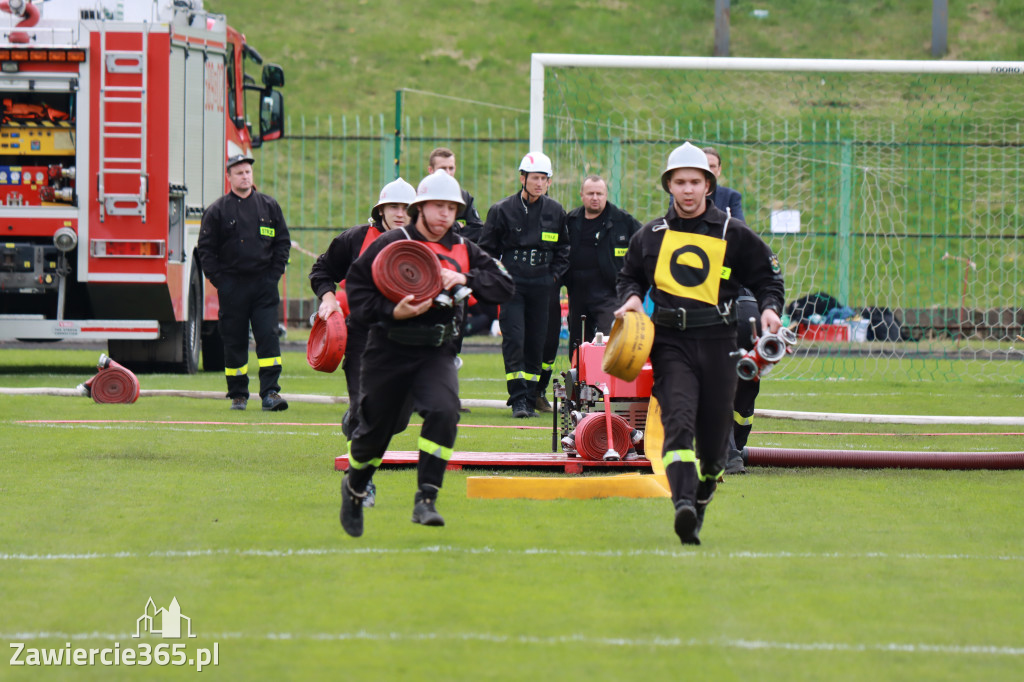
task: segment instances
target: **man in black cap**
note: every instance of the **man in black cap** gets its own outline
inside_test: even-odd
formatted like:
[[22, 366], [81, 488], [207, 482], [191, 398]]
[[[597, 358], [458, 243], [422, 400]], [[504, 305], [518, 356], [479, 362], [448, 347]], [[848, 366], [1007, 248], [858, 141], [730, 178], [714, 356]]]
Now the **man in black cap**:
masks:
[[224, 347], [225, 373], [232, 410], [245, 410], [248, 399], [248, 352], [250, 323], [256, 344], [263, 411], [287, 410], [288, 404], [280, 395], [281, 354], [277, 330], [279, 299], [278, 285], [287, 265], [290, 249], [290, 235], [280, 207], [273, 198], [256, 191], [253, 185], [252, 166], [254, 158], [238, 153], [227, 160], [226, 173], [230, 191], [212, 203], [204, 212], [198, 242], [198, 255], [205, 275], [217, 289], [219, 301], [219, 328]]

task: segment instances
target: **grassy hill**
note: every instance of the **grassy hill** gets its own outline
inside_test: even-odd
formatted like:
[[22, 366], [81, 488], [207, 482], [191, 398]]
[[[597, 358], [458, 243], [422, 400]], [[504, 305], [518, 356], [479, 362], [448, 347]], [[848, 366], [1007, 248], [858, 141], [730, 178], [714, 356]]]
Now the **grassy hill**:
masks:
[[[282, 64], [287, 74], [286, 96], [290, 115], [363, 115], [393, 112], [395, 89], [411, 88], [523, 109], [528, 105], [530, 53], [551, 52], [711, 56], [714, 39], [714, 0], [677, 0], [669, 5], [651, 0], [473, 0], [457, 3], [425, 3], [402, 0], [294, 0], [285, 4], [268, 0], [206, 0], [207, 9], [223, 13], [268, 60]], [[930, 59], [932, 0], [733, 0], [731, 7], [730, 56], [747, 57]], [[1024, 60], [1024, 5], [1018, 0], [980, 0], [969, 3], [949, 3], [948, 59], [971, 60]], [[766, 18], [755, 17], [753, 9], [768, 10]]]

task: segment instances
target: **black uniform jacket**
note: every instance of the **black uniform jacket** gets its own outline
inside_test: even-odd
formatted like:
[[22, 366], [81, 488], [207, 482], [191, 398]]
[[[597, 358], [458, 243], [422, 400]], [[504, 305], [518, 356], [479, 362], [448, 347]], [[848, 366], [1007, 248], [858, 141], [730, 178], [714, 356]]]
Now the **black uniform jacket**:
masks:
[[[631, 238], [641, 227], [640, 221], [608, 201], [602, 214], [603, 224], [597, 235], [598, 265], [602, 277], [612, 286], [625, 260], [625, 253]], [[570, 242], [570, 253], [578, 248], [581, 237], [580, 233], [582, 222], [586, 219], [584, 207], [580, 206], [567, 213], [567, 226]], [[565, 273], [564, 281], [567, 288], [572, 289], [572, 269]]]
[[478, 244], [484, 224], [474, 204], [474, 198], [468, 191], [463, 189], [461, 194], [465, 204], [457, 214], [456, 220], [459, 225], [459, 231], [462, 236]]
[[[617, 292], [620, 302], [624, 303], [633, 294], [643, 299], [649, 288], [652, 301], [659, 308], [709, 309], [713, 304], [687, 297], [674, 295], [655, 286], [655, 273], [663, 240], [670, 231], [704, 235], [721, 239], [727, 215], [709, 202], [704, 215], [691, 220], [680, 219], [672, 208], [665, 217], [647, 223], [631, 240], [624, 264], [617, 278]], [[780, 312], [784, 302], [784, 284], [778, 259], [765, 242], [743, 222], [733, 218], [729, 222], [725, 237], [726, 246], [718, 293], [718, 304], [734, 302], [741, 286], [750, 289], [757, 299], [759, 312], [769, 307]], [[735, 334], [735, 327], [719, 325], [692, 330], [696, 336], [710, 336]], [[682, 275], [683, 280], [699, 278], [699, 266]], [[699, 263], [698, 259], [686, 262]], [[709, 277], [716, 276], [711, 271]]]
[[[569, 267], [569, 242], [566, 227], [566, 214], [561, 204], [545, 195], [540, 196], [529, 208], [529, 212], [540, 210], [539, 229], [530, 229], [520, 192], [495, 203], [489, 210], [479, 245], [486, 251], [503, 262], [514, 277], [528, 279], [544, 278], [551, 282], [559, 281]], [[532, 266], [517, 262], [507, 255], [514, 250], [535, 250], [545, 253], [546, 263], [540, 266]], [[557, 235], [556, 239], [544, 239], [545, 235]]]
[[197, 247], [201, 265], [206, 276], [216, 287], [223, 275], [248, 276], [260, 274], [281, 278], [288, 262], [291, 242], [289, 232], [279, 205], [273, 198], [254, 190], [244, 199], [230, 191], [212, 203], [203, 214]]
[[[383, 248], [397, 240], [408, 238], [423, 242], [427, 242], [413, 225], [404, 228], [391, 230], [375, 240], [351, 266], [346, 279], [346, 288], [351, 314], [357, 321], [370, 325], [387, 328], [407, 326], [412, 327], [430, 327], [455, 321], [456, 329], [461, 328], [465, 302], [455, 307], [440, 307], [435, 305], [419, 316], [404, 320], [394, 320], [393, 313], [396, 306], [377, 289], [372, 276], [373, 261]], [[468, 252], [469, 271], [465, 273], [468, 287], [472, 289], [474, 297], [485, 303], [500, 304], [510, 299], [515, 291], [513, 281], [501, 263], [489, 255], [472, 242], [461, 238], [450, 230], [440, 239], [440, 244], [449, 249], [462, 240]]]
[[325, 252], [318, 257], [309, 274], [311, 289], [318, 299], [328, 292], [336, 293], [338, 283], [345, 279], [350, 267], [360, 254], [360, 250], [369, 230], [384, 233], [383, 229], [380, 225], [364, 224], [346, 230], [332, 240]]

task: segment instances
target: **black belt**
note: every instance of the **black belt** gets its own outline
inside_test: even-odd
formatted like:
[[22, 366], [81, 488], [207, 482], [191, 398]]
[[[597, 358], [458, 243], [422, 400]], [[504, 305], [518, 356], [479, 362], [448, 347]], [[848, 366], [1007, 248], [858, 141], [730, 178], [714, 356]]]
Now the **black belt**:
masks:
[[432, 326], [406, 326], [389, 328], [387, 332], [387, 338], [402, 345], [417, 346], [439, 347], [445, 342], [457, 337], [458, 331], [454, 319], [446, 324], [436, 324]]
[[506, 263], [517, 263], [534, 267], [549, 264], [552, 259], [552, 251], [547, 249], [510, 249], [503, 252], [502, 261]]
[[677, 309], [657, 308], [651, 316], [652, 322], [659, 325], [673, 328], [683, 331], [689, 329], [712, 326], [720, 324], [731, 325], [736, 324], [736, 315], [733, 306], [729, 305], [724, 311], [716, 307], [696, 309], [676, 308]]

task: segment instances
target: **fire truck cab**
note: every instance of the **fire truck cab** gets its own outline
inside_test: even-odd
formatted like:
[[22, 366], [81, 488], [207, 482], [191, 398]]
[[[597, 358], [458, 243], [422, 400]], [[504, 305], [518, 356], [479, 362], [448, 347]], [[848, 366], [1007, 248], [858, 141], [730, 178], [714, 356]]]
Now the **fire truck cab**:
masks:
[[[46, 340], [79, 339], [106, 340], [110, 356], [126, 366], [165, 368], [193, 374], [202, 355], [205, 370], [224, 368], [217, 327], [217, 293], [204, 277], [195, 251], [203, 209], [226, 191], [225, 158], [284, 136], [283, 72], [276, 64], [267, 64], [223, 16], [204, 11], [201, 0], [57, 0], [33, 5], [25, 0], [1, 0], [0, 5], [0, 339]], [[246, 118], [246, 93], [258, 106], [258, 134]], [[246, 62], [262, 66], [262, 86], [245, 73]]]

